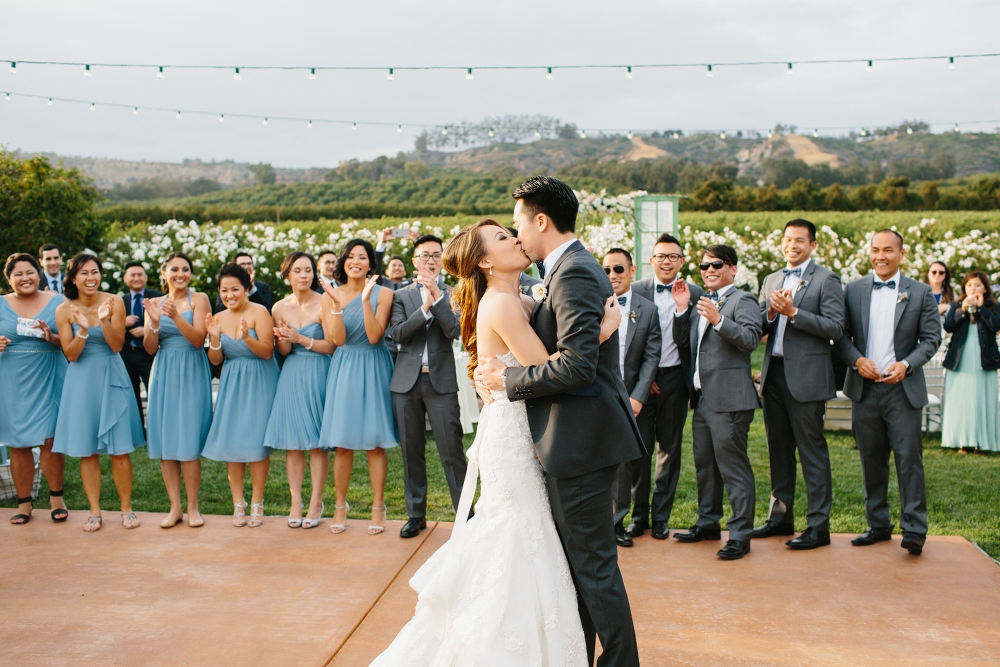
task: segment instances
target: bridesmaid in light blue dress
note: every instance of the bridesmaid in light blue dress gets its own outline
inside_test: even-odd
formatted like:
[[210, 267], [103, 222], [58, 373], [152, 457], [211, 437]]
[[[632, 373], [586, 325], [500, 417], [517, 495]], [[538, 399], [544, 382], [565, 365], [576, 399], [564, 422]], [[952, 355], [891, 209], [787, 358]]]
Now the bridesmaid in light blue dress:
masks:
[[183, 253], [173, 252], [164, 259], [160, 273], [166, 296], [144, 302], [146, 313], [143, 345], [148, 354], [155, 355], [150, 380], [147, 415], [148, 457], [161, 460], [161, 470], [171, 506], [169, 514], [161, 523], [161, 528], [171, 528], [183, 520], [180, 487], [182, 470], [187, 494], [188, 525], [198, 528], [205, 523], [200, 514], [198, 499], [201, 476], [200, 458], [212, 421], [211, 371], [203, 346], [207, 334], [205, 320], [212, 310], [207, 295], [189, 290], [194, 268], [191, 260]]
[[49, 484], [52, 521], [65, 521], [68, 516], [62, 496], [62, 489], [65, 457], [52, 452], [53, 438], [67, 362], [61, 352], [59, 336], [56, 332], [55, 311], [64, 298], [56, 293], [38, 290], [42, 272], [37, 260], [29, 254], [19, 253], [9, 256], [4, 267], [4, 275], [15, 292], [0, 298], [0, 423], [0, 444], [8, 446], [11, 473], [19, 501], [18, 511], [9, 521], [16, 526], [30, 522], [33, 499], [32, 490], [35, 471], [32, 447], [39, 447], [41, 454], [40, 464]]
[[[202, 455], [215, 461], [225, 461], [234, 504], [233, 525], [256, 527], [262, 524], [264, 513], [264, 491], [269, 469], [269, 450], [264, 444], [264, 437], [277, 386], [279, 371], [273, 355], [273, 321], [267, 309], [248, 300], [251, 284], [249, 274], [238, 264], [226, 264], [219, 274], [219, 298], [225, 309], [214, 316], [206, 314], [206, 327], [209, 337], [209, 360], [215, 365], [223, 364], [213, 420]], [[252, 487], [251, 514], [248, 522], [245, 512], [244, 478], [249, 464]]]
[[[335, 347], [326, 338], [323, 327], [323, 296], [317, 292], [319, 281], [314, 258], [305, 252], [293, 252], [284, 259], [281, 266], [281, 275], [292, 287], [292, 294], [275, 304], [272, 310], [276, 347], [284, 358], [275, 399], [265, 435], [265, 447], [286, 450], [286, 468], [291, 495], [291, 506], [287, 526], [313, 528], [320, 524], [323, 511], [323, 494], [329, 467], [329, 453], [318, 446], [331, 356]], [[302, 487], [305, 470], [305, 453], [308, 449], [310, 453], [312, 492], [307, 516], [303, 519]]]
[[131, 506], [132, 466], [129, 454], [144, 443], [141, 419], [131, 383], [119, 352], [124, 344], [126, 310], [121, 297], [99, 291], [102, 268], [97, 256], [81, 253], [72, 258], [67, 266], [64, 288], [65, 301], [56, 308], [56, 319], [63, 352], [70, 363], [66, 373], [55, 432], [53, 452], [81, 458], [80, 471], [84, 489], [90, 505], [90, 516], [83, 530], [93, 533], [102, 527], [100, 504], [101, 473], [99, 454], [111, 455], [113, 479], [121, 502], [122, 524], [127, 530], [138, 527], [139, 521]]
[[369, 242], [354, 238], [347, 243], [338, 260], [335, 278], [340, 284], [336, 289], [324, 283], [324, 313], [330, 338], [337, 347], [331, 364], [320, 441], [322, 447], [336, 449], [334, 468], [336, 506], [331, 532], [340, 533], [347, 528], [347, 496], [355, 450], [366, 450], [373, 494], [372, 521], [367, 532], [373, 535], [383, 533], [386, 514], [384, 492], [388, 463], [385, 449], [398, 445], [389, 389], [393, 364], [384, 338], [393, 300], [393, 292], [377, 285], [378, 276], [371, 275], [374, 264], [374, 250]]

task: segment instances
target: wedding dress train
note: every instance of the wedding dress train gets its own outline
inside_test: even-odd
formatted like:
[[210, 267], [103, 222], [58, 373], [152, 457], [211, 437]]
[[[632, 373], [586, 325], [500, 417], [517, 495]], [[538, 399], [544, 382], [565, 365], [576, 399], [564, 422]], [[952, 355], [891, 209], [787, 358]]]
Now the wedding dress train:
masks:
[[[514, 667], [518, 666], [585, 667], [587, 660], [574, 583], [553, 520], [541, 466], [537, 460], [523, 402], [510, 402], [502, 392], [494, 392], [495, 401], [483, 410], [476, 441], [469, 451], [470, 464], [452, 536], [416, 573], [409, 584], [419, 594], [414, 616], [370, 667]], [[474, 518], [465, 521], [475, 491], [477, 463], [482, 487]], [[510, 367], [518, 364], [511, 353], [497, 357]]]

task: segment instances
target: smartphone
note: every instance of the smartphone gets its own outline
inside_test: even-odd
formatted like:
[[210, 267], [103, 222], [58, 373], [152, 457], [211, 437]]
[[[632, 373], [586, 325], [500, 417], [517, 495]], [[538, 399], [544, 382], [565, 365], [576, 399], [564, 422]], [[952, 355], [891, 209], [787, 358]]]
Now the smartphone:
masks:
[[410, 229], [406, 228], [395, 228], [395, 226], [392, 230], [392, 238], [409, 238], [410, 234]]

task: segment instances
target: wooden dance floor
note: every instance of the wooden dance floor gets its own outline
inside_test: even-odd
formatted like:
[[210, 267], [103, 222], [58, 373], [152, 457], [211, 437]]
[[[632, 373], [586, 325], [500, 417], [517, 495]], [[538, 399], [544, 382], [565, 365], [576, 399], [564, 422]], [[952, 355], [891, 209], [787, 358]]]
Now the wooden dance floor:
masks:
[[[86, 513], [74, 511], [66, 524], [52, 524], [47, 511], [37, 510], [29, 526], [12, 527], [8, 520], [15, 510], [0, 508], [0, 615], [3, 619], [0, 665], [23, 666], [55, 665], [364, 666], [387, 645], [412, 614], [416, 596], [406, 583], [414, 570], [450, 536], [451, 524], [431, 524], [417, 539], [398, 539], [399, 522], [391, 522], [384, 536], [368, 537], [365, 521], [353, 521], [344, 535], [330, 535], [328, 518], [317, 530], [289, 530], [281, 517], [268, 517], [262, 528], [232, 528], [228, 517], [210, 516], [204, 528], [159, 529], [160, 515], [140, 514], [144, 526], [132, 532], [121, 529], [117, 513], [105, 513], [105, 529], [92, 536], [80, 530]], [[997, 665], [1000, 646], [1000, 567], [974, 546], [958, 537], [930, 537], [923, 557], [911, 557], [894, 541], [864, 548], [850, 547], [848, 535], [836, 535], [832, 546], [811, 552], [791, 553], [779, 539], [754, 541], [752, 554], [739, 562], [722, 562], [713, 555], [721, 543], [684, 544], [656, 541], [645, 535], [619, 554], [632, 605], [643, 665]]]

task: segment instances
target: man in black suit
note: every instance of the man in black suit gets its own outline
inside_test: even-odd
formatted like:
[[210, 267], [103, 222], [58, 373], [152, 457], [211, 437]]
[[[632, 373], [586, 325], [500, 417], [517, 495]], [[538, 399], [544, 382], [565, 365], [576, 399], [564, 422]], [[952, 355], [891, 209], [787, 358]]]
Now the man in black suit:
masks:
[[[633, 292], [657, 305], [661, 346], [656, 376], [651, 386], [651, 394], [637, 420], [649, 451], [653, 450], [652, 439], [647, 435], [653, 429], [657, 443], [655, 475], [651, 481], [651, 454], [633, 467], [633, 504], [632, 520], [627, 530], [632, 537], [640, 536], [651, 526], [653, 538], [662, 539], [669, 537], [669, 523], [680, 473], [683, 431], [690, 399], [689, 378], [691, 374], [690, 356], [680, 352], [674, 336], [674, 321], [677, 308], [674, 298], [674, 289], [680, 289], [683, 279], [678, 277], [685, 260], [679, 240], [669, 234], [662, 234], [654, 246], [650, 260], [653, 277], [633, 283]], [[698, 285], [687, 284], [692, 303], [697, 303], [704, 292]], [[652, 484], [652, 504], [649, 498]]]
[[61, 294], [63, 291], [63, 275], [61, 271], [62, 263], [62, 258], [60, 250], [55, 244], [43, 244], [39, 250], [39, 263], [43, 269], [41, 277], [39, 289], [43, 291], [48, 290]]
[[794, 501], [796, 482], [796, 450], [801, 461], [808, 497], [807, 528], [801, 536], [785, 543], [794, 550], [807, 550], [830, 544], [829, 517], [832, 500], [832, 478], [829, 454], [823, 431], [826, 401], [836, 396], [836, 390], [831, 353], [832, 341], [840, 341], [844, 330], [844, 293], [839, 276], [810, 258], [817, 246], [814, 223], [796, 218], [785, 225], [781, 244], [788, 266], [765, 277], [760, 294], [763, 333], [768, 336], [762, 370], [761, 379], [772, 488], [769, 517], [765, 524], [754, 529], [753, 538], [794, 534]]
[[[337, 261], [337, 255], [331, 250], [325, 250], [320, 252], [317, 258], [317, 267], [320, 280], [333, 287], [338, 286], [335, 277], [335, 273]], [[321, 294], [326, 293], [321, 284], [315, 290]]]
[[390, 321], [387, 331], [389, 345], [399, 345], [390, 388], [401, 444], [404, 472], [404, 491], [409, 519], [400, 532], [402, 538], [416, 537], [425, 526], [427, 485], [425, 452], [426, 444], [425, 423], [429, 419], [451, 495], [453, 506], [457, 510], [466, 473], [467, 462], [463, 447], [457, 379], [453, 343], [460, 335], [458, 319], [450, 304], [451, 291], [439, 278], [443, 244], [437, 236], [425, 235], [416, 240], [414, 248], [414, 264], [417, 274], [414, 283], [398, 290], [394, 296]]
[[[248, 273], [253, 286], [248, 295], [249, 301], [262, 305], [270, 312], [273, 305], [270, 286], [266, 283], [255, 280], [254, 260], [250, 254], [244, 251], [238, 251], [232, 257], [230, 261], [244, 268]], [[225, 309], [219, 298], [217, 298], [213, 310], [217, 313]]]
[[129, 291], [121, 295], [127, 310], [125, 343], [120, 352], [134, 390], [134, 395], [142, 417], [143, 411], [140, 389], [140, 383], [145, 386], [148, 396], [150, 372], [155, 356], [147, 353], [143, 346], [143, 338], [145, 333], [143, 300], [164, 296], [161, 292], [146, 288], [148, 277], [141, 262], [133, 261], [124, 265], [123, 282]]
[[[641, 418], [650, 395], [650, 388], [656, 376], [660, 356], [661, 334], [656, 305], [635, 293], [631, 282], [636, 272], [631, 255], [626, 249], [613, 248], [604, 256], [603, 267], [610, 280], [622, 314], [618, 332], [620, 365], [625, 388], [629, 392], [631, 408], [637, 420], [642, 438], [647, 450], [652, 448], [654, 439], [654, 420]], [[635, 461], [621, 463], [612, 493], [615, 500], [615, 536], [618, 546], [629, 547], [633, 545], [632, 537], [626, 532], [623, 521], [631, 506], [633, 468], [644, 463], [649, 467], [649, 457], [641, 457]]]
[[523, 250], [531, 260], [543, 262], [543, 287], [529, 320], [550, 354], [560, 350], [561, 357], [536, 366], [507, 368], [497, 359], [482, 359], [475, 375], [481, 396], [492, 390], [505, 391], [511, 401], [523, 400], [538, 459], [544, 471], [553, 516], [576, 586], [589, 663], [593, 664], [597, 635], [603, 648], [598, 666], [638, 667], [639, 661], [631, 610], [617, 560], [611, 492], [620, 464], [643, 456], [644, 449], [621, 374], [617, 331], [602, 344], [599, 340], [605, 304], [613, 295], [612, 285], [597, 261], [574, 236], [579, 203], [570, 186], [550, 177], [535, 176], [514, 190], [514, 217]]

